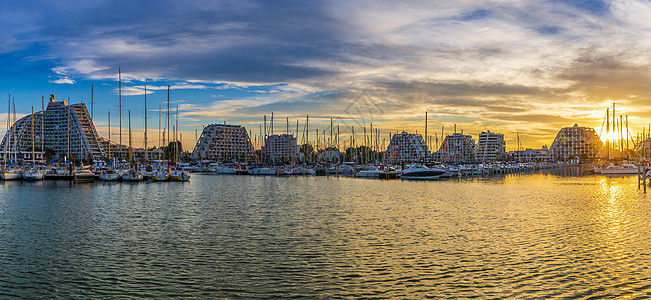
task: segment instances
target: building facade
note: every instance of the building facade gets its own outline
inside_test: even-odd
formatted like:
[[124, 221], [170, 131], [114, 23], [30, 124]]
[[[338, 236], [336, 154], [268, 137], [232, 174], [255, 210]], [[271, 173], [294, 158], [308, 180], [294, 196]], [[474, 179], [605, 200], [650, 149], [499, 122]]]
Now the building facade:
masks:
[[483, 162], [487, 162], [504, 160], [506, 157], [506, 145], [503, 134], [498, 134], [489, 131], [485, 132], [481, 132], [479, 136], [476, 157], [477, 160]]
[[545, 144], [541, 149], [535, 149], [529, 148], [522, 150], [509, 151], [507, 155], [509, 160], [519, 162], [544, 162], [549, 161], [550, 157], [548, 148]]
[[297, 144], [297, 139], [293, 135], [287, 134], [283, 134], [281, 135], [271, 135], [266, 137], [262, 150], [263, 158], [266, 162], [293, 162], [298, 160], [300, 148]]
[[[69, 157], [73, 156], [86, 158], [101, 159], [104, 155], [104, 151], [101, 145], [101, 139], [97, 133], [86, 107], [84, 103], [70, 104], [68, 100], [57, 101], [52, 93], [49, 100], [46, 110], [23, 117], [15, 122], [3, 139], [0, 148], [3, 152], [14, 153], [31, 152], [32, 138], [32, 131], [34, 135], [34, 142], [36, 147], [54, 150], [56, 157]], [[6, 141], [11, 135], [11, 142]]]
[[476, 145], [471, 135], [464, 135], [460, 133], [454, 133], [454, 134], [446, 136], [440, 147], [437, 155], [441, 161], [450, 162], [472, 162], [476, 161]]
[[550, 159], [558, 161], [568, 161], [572, 159], [578, 159], [582, 161], [595, 159], [598, 153], [602, 147], [602, 143], [593, 128], [585, 127], [580, 127], [576, 124], [572, 127], [566, 127], [561, 129], [558, 133], [549, 150]]
[[246, 128], [238, 125], [212, 124], [204, 128], [191, 155], [194, 160], [204, 159], [216, 161], [256, 161], [257, 159], [255, 151]]
[[383, 159], [385, 163], [394, 164], [402, 162], [411, 162], [418, 161], [423, 162], [428, 160], [430, 156], [429, 150], [422, 136], [417, 134], [412, 134], [405, 132], [392, 135], [390, 142], [384, 154]]

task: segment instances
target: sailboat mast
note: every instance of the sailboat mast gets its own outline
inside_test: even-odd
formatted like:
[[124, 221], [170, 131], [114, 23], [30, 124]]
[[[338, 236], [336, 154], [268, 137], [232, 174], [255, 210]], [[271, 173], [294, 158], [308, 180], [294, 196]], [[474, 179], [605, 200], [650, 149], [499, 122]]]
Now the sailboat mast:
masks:
[[144, 111], [145, 117], [145, 124], [144, 137], [145, 155], [145, 161], [148, 161], [148, 155], [147, 136], [147, 90], [146, 85], [144, 90], [145, 92], [145, 101], [144, 105], [145, 105]]
[[18, 144], [19, 140], [17, 138], [17, 133], [16, 120], [17, 122], [16, 116], [15, 101], [15, 97], [12, 98], [13, 114], [13, 129], [14, 135], [13, 133], [14, 143], [14, 149], [15, 147], [14, 155], [14, 159], [17, 163], [18, 159], [18, 153], [19, 149]]
[[67, 137], [67, 154], [69, 161], [70, 159], [70, 104], [68, 100], [67, 107], [68, 108], [67, 115]]
[[175, 137], [174, 135], [175, 141], [175, 161], [178, 161], [179, 155], [179, 142], [177, 134], [178, 133], [179, 133], [178, 113], [178, 105], [176, 108], [176, 122]]
[[606, 145], [607, 155], [607, 159], [610, 159], [610, 121], [609, 108], [607, 108], [606, 115], [606, 132], [607, 130], [606, 138]]
[[45, 139], [44, 131], [45, 123], [45, 117], [44, 100], [44, 96], [42, 96], [42, 102], [41, 121], [41, 134], [42, 132], [41, 139], [41, 146], [42, 144], [41, 150], [43, 153], [43, 158], [42, 156], [43, 162], [45, 162], [46, 164], [45, 149], [44, 145]]
[[162, 130], [161, 132], [162, 116], [162, 109], [160, 105], [159, 108], [159, 123], [158, 138], [159, 136], [158, 143], [158, 159], [160, 164], [161, 156], [161, 151], [162, 153], [161, 146], [161, 138]]
[[[170, 112], [170, 85], [168, 85], [167, 94], [167, 141], [170, 142], [169, 136], [170, 126], [169, 118]], [[170, 159], [168, 158], [167, 158], [168, 160]]]
[[129, 143], [129, 150], [128, 155], [129, 159], [129, 163], [130, 165], [133, 160], [132, 147], [132, 142], [131, 125], [130, 110], [128, 110], [128, 131], [129, 135], [128, 139]]
[[35, 150], [34, 131], [34, 109], [32, 105], [31, 123], [31, 130], [32, 130], [31, 134], [32, 146], [32, 156], [33, 168], [35, 168]]
[[122, 155], [122, 143], [121, 124], [122, 120], [121, 116], [122, 110], [121, 91], [121, 70], [119, 67], [119, 143], [118, 147], [119, 151], [119, 156], [121, 159]]
[[110, 115], [110, 111], [108, 111], [108, 157], [110, 161], [111, 159], [111, 136], [110, 129], [111, 131], [110, 120], [111, 120]]
[[94, 86], [95, 85], [91, 84], [91, 120], [93, 119], [94, 113]]
[[[7, 119], [7, 137], [5, 145], [4, 153], [3, 157], [4, 167], [6, 169], [7, 158], [8, 158], [7, 154], [10, 149], [11, 138], [10, 123], [11, 105], [11, 96], [9, 93], [9, 99]], [[9, 154], [9, 158], [10, 160], [10, 156]]]

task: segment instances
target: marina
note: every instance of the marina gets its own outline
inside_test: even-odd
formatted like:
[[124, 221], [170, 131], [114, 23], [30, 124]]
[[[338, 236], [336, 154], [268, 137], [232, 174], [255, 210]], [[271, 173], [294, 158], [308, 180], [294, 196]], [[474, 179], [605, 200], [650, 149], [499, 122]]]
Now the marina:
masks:
[[651, 63], [651, 0], [542, 1], [162, 1], [1, 1], [0, 88], [0, 203], [0, 299], [651, 299], [651, 200], [651, 90], [649, 86]]

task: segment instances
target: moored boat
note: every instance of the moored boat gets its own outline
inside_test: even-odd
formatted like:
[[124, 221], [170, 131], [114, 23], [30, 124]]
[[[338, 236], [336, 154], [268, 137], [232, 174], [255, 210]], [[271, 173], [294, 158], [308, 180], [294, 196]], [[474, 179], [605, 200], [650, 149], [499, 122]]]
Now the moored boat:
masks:
[[402, 179], [421, 180], [435, 180], [440, 178], [447, 173], [446, 170], [438, 168], [430, 168], [423, 166], [413, 166], [413, 165], [408, 168], [402, 171], [401, 176]]

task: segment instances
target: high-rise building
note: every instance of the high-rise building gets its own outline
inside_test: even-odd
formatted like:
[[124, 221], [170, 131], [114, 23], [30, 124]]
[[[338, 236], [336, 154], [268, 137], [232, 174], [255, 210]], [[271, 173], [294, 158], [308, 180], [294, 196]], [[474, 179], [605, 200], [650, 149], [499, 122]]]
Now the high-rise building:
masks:
[[[53, 93], [50, 98], [45, 112], [34, 112], [34, 134], [35, 146], [40, 148], [42, 144], [47, 149], [54, 150], [56, 156], [61, 157], [74, 155], [80, 157], [98, 159], [103, 157], [104, 151], [101, 145], [101, 139], [97, 133], [86, 107], [84, 103], [70, 104], [68, 100], [56, 101]], [[11, 142], [7, 143], [8, 134], [3, 138], [0, 150], [12, 153], [31, 151], [32, 139], [32, 115], [27, 115], [16, 121], [10, 128]]]
[[262, 152], [264, 156], [263, 158], [268, 162], [290, 162], [298, 160], [299, 151], [299, 147], [297, 144], [297, 139], [293, 135], [287, 134], [283, 134], [281, 135], [273, 135], [267, 136]]
[[216, 161], [255, 161], [257, 157], [246, 128], [238, 125], [212, 124], [204, 128], [191, 155], [193, 159], [206, 159]]
[[580, 127], [576, 124], [572, 127], [566, 127], [561, 129], [558, 133], [549, 150], [549, 154], [551, 159], [559, 161], [565, 161], [573, 159], [586, 160], [594, 159], [601, 148], [602, 144], [594, 129], [587, 127]]
[[403, 131], [402, 133], [392, 135], [391, 140], [389, 145], [384, 153], [384, 162], [393, 164], [401, 162], [423, 162], [428, 160], [430, 155], [429, 150], [422, 136], [417, 134], [411, 134]]
[[498, 134], [489, 131], [485, 132], [481, 132], [479, 136], [476, 156], [477, 160], [482, 162], [497, 161], [502, 160], [506, 158], [506, 146], [503, 134]]
[[454, 134], [446, 136], [440, 147], [437, 155], [442, 161], [451, 162], [474, 162], [476, 159], [476, 146], [472, 136], [459, 133], [454, 133]]

